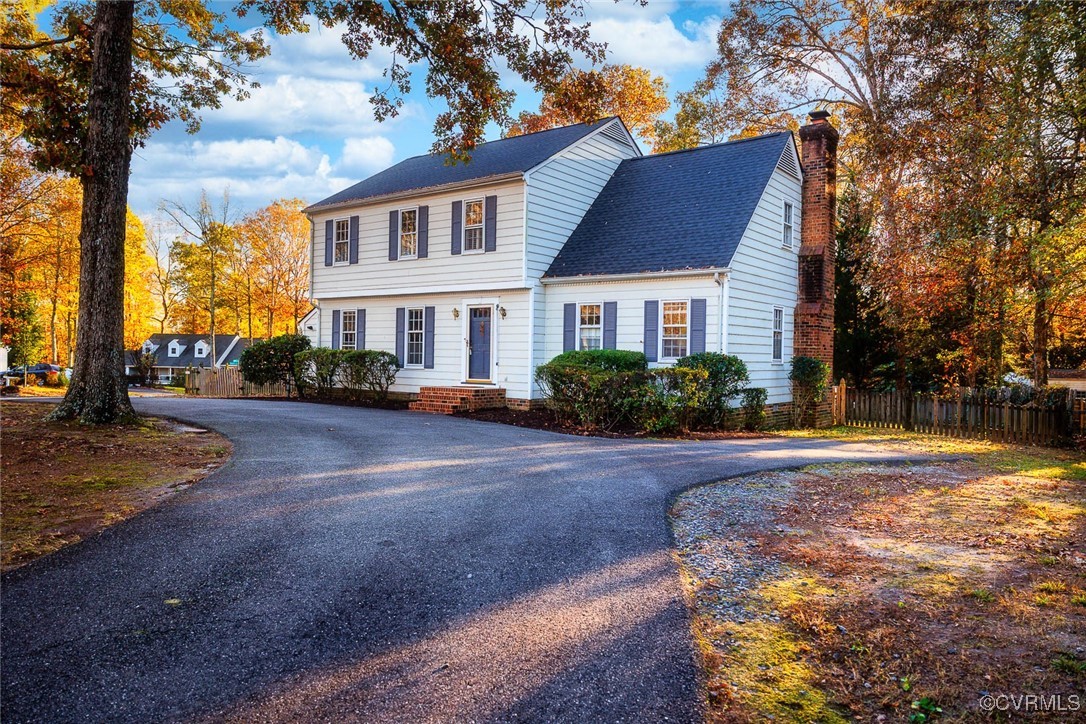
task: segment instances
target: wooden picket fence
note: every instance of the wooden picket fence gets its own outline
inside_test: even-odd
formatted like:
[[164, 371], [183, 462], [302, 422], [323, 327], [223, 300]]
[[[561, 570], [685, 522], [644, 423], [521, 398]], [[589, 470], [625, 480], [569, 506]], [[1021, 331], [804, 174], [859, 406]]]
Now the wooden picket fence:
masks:
[[964, 388], [948, 395], [927, 393], [877, 392], [848, 388], [843, 380], [833, 388], [832, 407], [834, 424], [851, 426], [902, 429], [952, 437], [1038, 445], [1054, 445], [1064, 443], [1073, 436], [1086, 434], [1086, 398], [1077, 397], [1069, 389], [1065, 400], [1048, 405], [1031, 404], [1014, 404], [1004, 401], [991, 401], [980, 395], [973, 396]]
[[216, 369], [204, 368], [190, 370], [185, 373], [185, 388], [186, 394], [208, 397], [223, 398], [254, 397], [288, 397], [288, 389], [283, 383], [256, 385], [245, 381], [236, 367], [221, 367]]

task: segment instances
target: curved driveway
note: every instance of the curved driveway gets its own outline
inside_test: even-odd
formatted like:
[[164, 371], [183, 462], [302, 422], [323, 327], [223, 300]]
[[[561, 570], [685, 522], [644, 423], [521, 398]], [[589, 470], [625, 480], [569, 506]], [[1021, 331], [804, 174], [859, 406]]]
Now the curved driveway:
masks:
[[669, 499], [686, 486], [750, 471], [829, 460], [889, 458], [874, 447], [817, 440], [749, 439], [715, 442], [660, 442], [580, 438], [443, 416], [286, 402], [136, 398], [142, 412], [173, 416], [211, 426], [234, 440], [234, 460], [204, 482], [124, 524], [2, 577], [2, 700], [5, 721], [315, 720], [356, 721], [685, 721], [699, 718], [696, 667], [666, 521]]

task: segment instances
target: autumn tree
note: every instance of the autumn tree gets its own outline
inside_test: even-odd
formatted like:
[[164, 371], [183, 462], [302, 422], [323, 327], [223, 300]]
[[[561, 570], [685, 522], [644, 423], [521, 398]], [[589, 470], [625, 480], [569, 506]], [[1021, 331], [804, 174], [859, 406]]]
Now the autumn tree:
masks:
[[670, 106], [666, 84], [662, 77], [652, 75], [648, 69], [625, 65], [605, 65], [597, 70], [572, 70], [565, 74], [554, 89], [544, 95], [538, 112], [523, 111], [506, 130], [506, 136], [515, 136], [583, 122], [592, 122], [608, 116], [619, 116], [633, 134], [654, 143], [657, 120]]
[[[310, 225], [303, 212], [306, 205], [301, 199], [281, 199], [245, 217], [237, 227], [238, 235], [251, 250], [257, 307], [263, 314], [266, 321], [264, 328], [267, 336], [274, 336], [277, 332], [295, 334], [301, 318], [311, 308], [308, 300], [310, 240]], [[277, 319], [283, 319], [277, 330]]]
[[150, 318], [158, 323], [160, 333], [165, 333], [167, 326], [172, 324], [179, 297], [178, 285], [177, 240], [165, 241], [161, 224], [154, 224], [147, 232], [147, 253], [151, 260], [149, 275], [152, 296], [155, 301], [157, 311], [150, 314]]

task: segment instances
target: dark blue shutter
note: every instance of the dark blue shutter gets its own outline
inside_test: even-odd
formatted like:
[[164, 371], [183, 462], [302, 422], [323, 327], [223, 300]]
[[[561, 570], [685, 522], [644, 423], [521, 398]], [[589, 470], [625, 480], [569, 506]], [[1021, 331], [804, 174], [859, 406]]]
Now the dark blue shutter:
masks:
[[400, 368], [404, 368], [405, 332], [405, 320], [406, 312], [405, 308], [396, 308], [396, 324], [395, 351]]
[[389, 241], [388, 256], [389, 260], [397, 260], [399, 247], [399, 210], [394, 210], [389, 212]]
[[331, 347], [333, 349], [340, 349], [341, 318], [341, 314], [340, 310], [332, 310], [332, 324]]
[[462, 246], [462, 232], [463, 214], [462, 201], [454, 201], [452, 204], [452, 217], [451, 252], [454, 256], [461, 254]]
[[426, 306], [424, 309], [424, 368], [430, 369], [434, 369], [434, 338], [435, 306]]
[[563, 324], [563, 352], [572, 351], [576, 349], [576, 321], [577, 313], [576, 304], [572, 303], [568, 303], [564, 305]]
[[644, 306], [644, 333], [643, 350], [648, 362], [655, 362], [658, 360], [659, 312], [659, 304], [658, 300], [646, 300]]
[[496, 227], [497, 195], [485, 196], [484, 209], [484, 241], [485, 251], [490, 252], [496, 250]]
[[418, 207], [417, 218], [417, 254], [418, 258], [426, 258], [428, 255], [428, 206], [423, 205]]
[[706, 349], [706, 299], [692, 299], [690, 303], [690, 354], [697, 354], [704, 353]]
[[331, 220], [327, 220], [325, 226], [325, 266], [332, 266], [334, 258], [333, 256], [334, 250], [334, 222]]
[[350, 216], [349, 256], [349, 264], [357, 264], [359, 259], [359, 216]]
[[603, 349], [617, 349], [617, 302], [611, 302], [604, 302], [603, 307], [603, 316], [602, 323], [603, 327], [602, 342]]
[[356, 349], [361, 350], [365, 348], [366, 311], [362, 309], [356, 309]]

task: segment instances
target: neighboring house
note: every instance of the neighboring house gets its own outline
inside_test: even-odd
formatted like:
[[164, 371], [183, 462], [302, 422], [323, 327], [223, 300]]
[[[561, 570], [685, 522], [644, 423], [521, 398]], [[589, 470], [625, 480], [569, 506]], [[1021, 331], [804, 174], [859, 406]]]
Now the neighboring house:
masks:
[[1055, 386], [1067, 387], [1078, 392], [1086, 392], [1086, 369], [1079, 370], [1069, 369], [1050, 369], [1048, 375], [1049, 384]]
[[418, 409], [443, 409], [436, 399], [454, 388], [467, 397], [479, 390], [502, 390], [511, 406], [527, 406], [542, 396], [533, 379], [535, 368], [567, 349], [617, 348], [643, 351], [653, 365], [666, 365], [687, 354], [705, 350], [738, 354], [748, 365], [753, 385], [767, 387], [771, 405], [790, 402], [788, 370], [793, 353], [832, 359], [835, 154], [837, 134], [822, 112], [801, 130], [802, 154], [789, 131], [671, 153], [644, 157], [620, 119], [614, 118], [480, 144], [468, 164], [447, 165], [440, 154], [410, 158], [306, 209], [313, 227], [311, 297], [317, 307], [298, 326], [318, 346], [383, 349], [397, 354], [403, 366], [393, 390], [420, 394]]
[[[163, 379], [184, 373], [187, 368], [235, 366], [239, 363], [241, 354], [249, 345], [249, 340], [238, 335], [215, 335], [215, 352], [218, 359], [214, 364], [211, 357], [211, 339], [209, 335], [186, 334], [154, 334], [142, 345], [141, 352], [155, 354], [157, 359], [152, 374], [152, 378]], [[131, 351], [126, 354], [126, 374], [131, 375], [135, 374], [135, 360]]]

